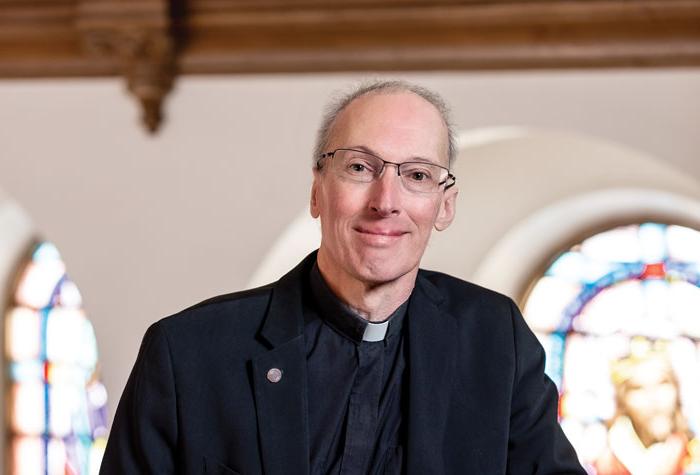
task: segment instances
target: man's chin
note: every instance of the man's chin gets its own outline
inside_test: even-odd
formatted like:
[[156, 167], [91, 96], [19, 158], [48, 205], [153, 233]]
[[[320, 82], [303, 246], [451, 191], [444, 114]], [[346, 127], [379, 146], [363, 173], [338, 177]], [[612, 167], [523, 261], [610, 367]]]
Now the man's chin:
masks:
[[396, 267], [397, 260], [387, 262], [374, 262], [370, 265], [361, 266], [356, 275], [364, 283], [376, 286], [398, 282], [403, 279], [408, 278], [413, 274], [413, 278], [415, 278], [416, 267]]

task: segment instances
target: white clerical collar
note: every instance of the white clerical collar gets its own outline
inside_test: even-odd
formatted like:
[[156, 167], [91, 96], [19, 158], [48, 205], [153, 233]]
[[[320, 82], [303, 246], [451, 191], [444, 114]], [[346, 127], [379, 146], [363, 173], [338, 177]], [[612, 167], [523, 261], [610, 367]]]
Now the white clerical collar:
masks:
[[340, 334], [358, 344], [363, 341], [370, 342], [378, 342], [399, 333], [403, 325], [403, 320], [407, 310], [408, 300], [396, 309], [384, 322], [374, 323], [368, 321], [339, 299], [331, 290], [321, 275], [318, 267], [315, 263], [310, 274], [311, 292], [319, 310], [319, 316], [329, 325]]
[[363, 335], [363, 341], [372, 342], [382, 341], [385, 337], [389, 326], [389, 320], [380, 323], [368, 322]]

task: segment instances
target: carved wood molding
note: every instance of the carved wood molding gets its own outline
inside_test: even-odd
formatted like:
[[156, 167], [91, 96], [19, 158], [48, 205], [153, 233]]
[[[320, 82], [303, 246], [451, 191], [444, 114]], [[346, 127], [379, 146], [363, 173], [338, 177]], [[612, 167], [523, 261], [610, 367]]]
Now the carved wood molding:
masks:
[[700, 2], [696, 0], [653, 0], [427, 1], [395, 1], [369, 2], [362, 0], [335, 2], [331, 8], [324, 2], [300, 2], [262, 1], [252, 7], [253, 2], [202, 0], [190, 3], [187, 15], [177, 20], [190, 35], [179, 62], [183, 72], [273, 72], [278, 71], [514, 69], [527, 68], [662, 66], [700, 66]]
[[152, 130], [159, 124], [161, 102], [171, 88], [175, 74], [201, 74], [271, 72], [512, 69], [543, 68], [700, 66], [700, 0], [334, 0], [69, 0], [0, 0], [0, 77], [125, 76], [130, 92], [138, 98], [144, 108], [144, 123]]
[[162, 120], [161, 107], [164, 99], [172, 87], [175, 75], [175, 40], [171, 33], [172, 25], [169, 3], [165, 0], [81, 0], [78, 5], [76, 27], [82, 37], [85, 48], [89, 53], [114, 59], [126, 80], [129, 92], [140, 102], [142, 109], [142, 120], [147, 129], [152, 132], [156, 131]]

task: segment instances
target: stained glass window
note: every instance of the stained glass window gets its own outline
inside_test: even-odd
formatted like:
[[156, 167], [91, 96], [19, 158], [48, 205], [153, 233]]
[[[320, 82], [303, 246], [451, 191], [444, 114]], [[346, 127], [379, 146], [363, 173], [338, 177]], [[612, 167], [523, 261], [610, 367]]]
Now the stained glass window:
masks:
[[544, 346], [546, 354], [546, 371], [557, 385], [560, 395], [560, 422], [590, 474], [700, 474], [700, 232], [686, 227], [652, 223], [615, 228], [592, 236], [560, 254], [532, 287], [524, 306], [525, 318]]
[[17, 475], [85, 475], [97, 474], [106, 442], [106, 390], [98, 378], [97, 346], [94, 331], [82, 308], [81, 296], [76, 285], [67, 277], [65, 265], [53, 244], [45, 242], [36, 247], [29, 262], [23, 270], [14, 293], [14, 304], [7, 315], [5, 323], [5, 353], [9, 372], [8, 385], [10, 447], [9, 452], [11, 473]]

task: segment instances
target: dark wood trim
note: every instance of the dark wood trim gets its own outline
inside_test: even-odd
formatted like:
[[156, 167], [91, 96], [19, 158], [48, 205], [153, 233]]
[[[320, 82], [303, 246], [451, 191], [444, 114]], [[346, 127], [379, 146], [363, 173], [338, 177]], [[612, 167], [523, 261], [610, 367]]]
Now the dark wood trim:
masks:
[[58, 0], [50, 1], [0, 0], [0, 77], [108, 76], [121, 74], [119, 59], [94, 53], [85, 37], [89, 28], [118, 29], [154, 29], [171, 34], [177, 51], [175, 65], [180, 74], [271, 72], [508, 69], [530, 68], [700, 66], [700, 0], [614, 0], [468, 1], [348, 0], [336, 3], [297, 0], [277, 1], [203, 0], [181, 1]]
[[[159, 88], [158, 97], [148, 99], [152, 112], [168, 91], [176, 74], [211, 74], [346, 71], [391, 71], [630, 67], [700, 67], [700, 0], [356, 0], [118, 0], [0, 0], [0, 78], [103, 76], [124, 75], [133, 94], [145, 105], [143, 91]], [[158, 121], [156, 112], [146, 122], [155, 127]]]

